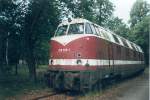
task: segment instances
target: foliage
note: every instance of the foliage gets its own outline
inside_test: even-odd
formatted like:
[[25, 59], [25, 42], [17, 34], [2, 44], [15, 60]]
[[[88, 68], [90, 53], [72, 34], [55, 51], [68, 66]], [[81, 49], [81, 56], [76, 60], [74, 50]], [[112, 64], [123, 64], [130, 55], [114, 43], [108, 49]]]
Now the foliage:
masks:
[[123, 21], [122, 23], [122, 19], [120, 19], [117, 17], [111, 17], [107, 22], [106, 24], [105, 22], [105, 27], [110, 29], [111, 30], [115, 33], [126, 38], [130, 37], [129, 36], [129, 28]]
[[150, 25], [149, 20], [150, 22], [150, 16], [146, 16], [148, 17], [144, 17], [142, 21], [137, 23], [132, 29], [131, 32], [133, 33], [130, 33], [130, 39], [132, 39], [132, 41], [133, 41], [141, 46], [144, 52], [146, 63], [147, 65], [149, 61], [149, 29]]
[[146, 1], [142, 0], [137, 0], [134, 4], [132, 8], [130, 14], [130, 16], [131, 20], [130, 18], [131, 27], [138, 23], [139, 22], [143, 20], [143, 17], [148, 15], [149, 14], [150, 14], [149, 10], [150, 12], [150, 6]]
[[4, 66], [3, 67], [1, 66], [0, 68], [3, 73], [3, 69], [6, 70], [10, 70], [12, 64], [18, 64], [19, 60], [24, 60], [27, 62], [30, 74], [30, 76], [35, 77], [36, 70], [35, 66], [40, 62], [41, 63], [47, 63], [48, 59], [48, 48], [49, 50], [48, 42], [51, 36], [53, 36], [54, 32], [55, 29], [59, 22], [59, 9], [57, 0], [50, 0], [52, 1], [46, 0], [32, 0], [28, 1], [24, 0], [25, 1], [15, 0], [1, 0], [0, 3], [0, 51], [1, 49], [0, 56], [0, 64]]
[[[23, 6], [24, 8], [23, 2], [17, 2], [10, 0], [1, 0], [0, 3], [0, 52], [0, 63], [2, 66], [0, 68], [2, 71], [3, 72], [10, 70], [9, 65], [12, 64], [17, 64], [20, 57], [20, 48], [19, 50], [20, 44], [20, 39], [19, 37], [22, 26], [21, 26], [23, 18], [24, 12], [21, 10]], [[15, 57], [14, 55], [15, 53]]]
[[134, 41], [141, 46], [144, 52], [146, 63], [147, 65], [149, 61], [149, 56], [148, 58], [149, 54], [149, 28], [150, 12], [150, 4], [149, 4], [145, 1], [141, 0], [137, 0], [133, 6], [130, 13], [131, 20], [130, 21], [131, 25], [131, 29], [129, 37], [130, 37], [130, 39]]
[[[109, 17], [110, 16], [112, 15], [113, 8], [113, 4], [108, 0], [62, 0], [60, 1], [64, 3], [61, 4], [65, 5], [62, 7], [64, 7], [64, 11], [65, 9], [67, 14], [68, 12], [68, 8], [71, 13], [68, 14], [72, 14], [74, 18], [80, 17], [78, 18], [84, 18], [91, 21], [95, 22], [100, 25], [103, 25]], [[67, 18], [70, 15], [66, 15]]]
[[112, 13], [114, 9], [112, 2], [111, 2], [108, 0], [96, 0], [95, 3], [94, 7], [95, 5], [95, 13], [96, 11], [95, 16], [96, 16], [95, 21], [96, 23], [102, 26], [105, 24], [112, 14]]
[[24, 48], [26, 52], [24, 52], [24, 55], [26, 60], [28, 64], [30, 76], [32, 79], [32, 77], [35, 78], [36, 72], [36, 64], [38, 61], [38, 60], [43, 58], [43, 60], [48, 59], [48, 41], [50, 37], [51, 37], [55, 30], [59, 20], [58, 21], [59, 16], [59, 12], [57, 6], [57, 2], [54, 0], [48, 1], [50, 0], [33, 0], [29, 3], [29, 7], [27, 12], [25, 16], [25, 19], [23, 33], [23, 42]]
[[72, 14], [73, 17], [78, 18], [76, 17], [83, 18], [87, 19], [92, 20], [93, 10], [93, 0], [61, 0], [61, 4], [62, 4], [64, 8], [62, 8], [64, 11], [64, 13], [62, 14], [67, 15], [63, 17], [69, 17], [69, 15], [65, 13], [67, 13]]

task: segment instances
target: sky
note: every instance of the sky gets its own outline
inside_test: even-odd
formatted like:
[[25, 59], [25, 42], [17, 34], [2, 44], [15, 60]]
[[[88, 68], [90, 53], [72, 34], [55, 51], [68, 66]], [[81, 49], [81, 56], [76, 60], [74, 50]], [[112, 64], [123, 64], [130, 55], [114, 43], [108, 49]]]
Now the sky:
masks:
[[[114, 16], [118, 16], [119, 18], [123, 19], [123, 23], [124, 21], [127, 25], [130, 18], [130, 11], [132, 7], [136, 0], [111, 0], [113, 3], [115, 7]], [[149, 4], [150, 2], [150, 0], [144, 0], [147, 1]]]

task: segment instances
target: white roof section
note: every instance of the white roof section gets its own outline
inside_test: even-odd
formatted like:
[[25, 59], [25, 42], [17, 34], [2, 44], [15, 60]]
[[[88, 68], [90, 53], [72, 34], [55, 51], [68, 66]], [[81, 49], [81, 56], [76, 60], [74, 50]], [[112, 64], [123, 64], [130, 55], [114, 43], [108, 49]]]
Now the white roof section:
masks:
[[68, 20], [61, 21], [63, 22], [59, 24], [59, 26], [71, 24], [80, 23], [91, 22], [85, 19], [79, 18], [75, 18], [77, 19], [71, 19], [70, 23]]
[[[97, 26], [100, 31], [99, 37], [105, 39], [106, 40], [122, 46], [129, 48], [136, 51], [144, 53], [143, 52], [141, 48], [139, 48], [141, 47], [132, 42], [116, 34], [108, 29], [105, 28], [100, 26], [85, 19], [79, 18], [75, 18], [77, 19], [71, 19], [70, 23], [68, 20], [62, 21], [61, 25], [60, 23], [59, 26], [72, 24], [79, 23], [86, 23], [86, 22], [90, 24], [92, 24], [96, 26]], [[113, 36], [112, 36], [113, 34], [116, 38], [117, 36], [117, 38], [119, 42], [116, 42]], [[126, 42], [127, 46], [124, 45], [124, 42]], [[132, 47], [133, 45], [134, 47], [135, 48]]]

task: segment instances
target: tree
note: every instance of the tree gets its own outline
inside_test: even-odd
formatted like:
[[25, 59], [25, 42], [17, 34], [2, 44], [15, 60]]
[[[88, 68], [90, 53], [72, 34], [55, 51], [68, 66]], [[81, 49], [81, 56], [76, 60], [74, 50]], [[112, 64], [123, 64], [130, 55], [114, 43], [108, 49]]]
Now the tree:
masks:
[[117, 17], [113, 17], [109, 18], [107, 22], [104, 26], [107, 28], [108, 28], [114, 32], [115, 33], [126, 38], [129, 38], [129, 28], [123, 21], [122, 23], [122, 19], [120, 19]]
[[2, 65], [1, 68], [2, 72], [6, 72], [11, 69], [11, 66], [9, 66], [13, 64], [17, 66], [20, 55], [19, 50], [20, 42], [19, 35], [21, 30], [21, 26], [23, 15], [23, 11], [21, 10], [23, 6], [23, 2], [19, 2], [16, 0], [17, 1], [9, 0], [1, 0], [0, 3], [0, 52], [0, 64]]
[[145, 1], [141, 0], [137, 0], [134, 4], [131, 10], [130, 15], [131, 21], [130, 19], [131, 27], [131, 31], [130, 33], [131, 39], [141, 46], [144, 52], [146, 63], [147, 64], [148, 64], [149, 58], [148, 59], [149, 51], [148, 53], [149, 47], [148, 49], [149, 45], [149, 28], [150, 12], [150, 4], [149, 4]]
[[[69, 17], [69, 15], [70, 14], [71, 15], [75, 18], [84, 18], [90, 20], [92, 20], [94, 12], [93, 11], [94, 4], [94, 0], [61, 0], [61, 5], [64, 13], [62, 14], [66, 15], [63, 17]], [[69, 14], [67, 13], [69, 12]]]
[[131, 32], [133, 32], [129, 34], [131, 34], [130, 37], [133, 41], [141, 46], [144, 52], [146, 64], [148, 65], [149, 63], [149, 30], [150, 26], [149, 28], [150, 24], [149, 22], [150, 20], [150, 16], [146, 16], [148, 17], [144, 17], [142, 21], [137, 23], [132, 29]]
[[146, 1], [142, 0], [137, 0], [134, 4], [131, 10], [130, 15], [130, 19], [131, 27], [135, 26], [135, 24], [136, 24], [141, 21], [142, 21], [143, 17], [144, 17], [150, 14], [149, 10], [150, 12], [150, 6]]
[[[112, 14], [113, 8], [113, 4], [108, 0], [61, 0], [62, 4], [64, 9], [63, 11], [65, 12], [64, 10], [66, 10], [66, 14], [67, 13], [70, 11], [72, 13], [68, 13], [71, 14], [72, 14], [74, 18], [84, 18], [91, 21], [95, 22], [100, 25], [104, 25], [102, 24], [106, 23], [106, 21]], [[67, 14], [66, 18], [67, 17], [70, 15]]]
[[113, 10], [114, 10], [112, 2], [111, 2], [108, 0], [96, 0], [95, 3], [95, 9], [96, 15], [95, 13], [96, 18], [95, 22], [96, 20], [96, 24], [97, 23], [102, 26], [103, 26], [112, 14]]
[[[57, 4], [57, 0], [32, 0], [29, 4], [28, 10], [25, 16], [25, 20], [24, 24], [23, 28], [24, 27], [22, 36], [23, 41], [22, 43], [24, 47], [23, 48], [25, 52], [24, 53], [25, 59], [27, 62], [28, 63], [29, 75], [30, 78], [35, 80], [36, 82], [36, 62], [37, 62], [40, 55], [38, 54], [39, 52], [43, 55], [46, 55], [47, 57], [48, 47], [49, 46], [45, 46], [44, 51], [43, 48], [43, 43], [47, 44], [48, 45], [48, 41], [49, 39], [53, 34], [59, 21], [59, 12]], [[46, 53], [45, 54], [45, 49], [46, 51]]]

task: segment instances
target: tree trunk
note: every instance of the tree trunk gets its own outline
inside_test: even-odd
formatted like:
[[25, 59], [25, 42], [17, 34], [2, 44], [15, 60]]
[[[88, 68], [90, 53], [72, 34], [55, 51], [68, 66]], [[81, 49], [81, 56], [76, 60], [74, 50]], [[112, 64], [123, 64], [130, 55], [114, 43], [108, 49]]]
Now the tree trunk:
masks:
[[32, 58], [34, 57], [30, 58], [29, 57], [28, 66], [29, 72], [29, 76], [30, 80], [36, 82], [37, 78], [36, 77], [36, 71], [35, 60]]
[[18, 75], [18, 64], [16, 64], [15, 67], [15, 75]]
[[102, 8], [102, 3], [100, 1], [99, 8], [99, 15], [98, 20], [99, 18], [99, 23], [97, 24], [101, 25], [102, 23], [102, 15], [101, 17], [102, 10], [101, 12]]
[[27, 35], [27, 40], [26, 44], [27, 42], [26, 47], [26, 60], [28, 65], [29, 75], [29, 79], [32, 81], [36, 82], [36, 68], [35, 61], [34, 48], [33, 44], [34, 44], [31, 38], [31, 36], [28, 37]]
[[[6, 60], [6, 64], [8, 67], [8, 53], [9, 41], [9, 40], [7, 36], [6, 45], [6, 56], [5, 54], [6, 58], [5, 56]], [[8, 33], [8, 37], [10, 34], [8, 31]]]

